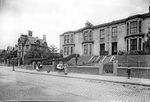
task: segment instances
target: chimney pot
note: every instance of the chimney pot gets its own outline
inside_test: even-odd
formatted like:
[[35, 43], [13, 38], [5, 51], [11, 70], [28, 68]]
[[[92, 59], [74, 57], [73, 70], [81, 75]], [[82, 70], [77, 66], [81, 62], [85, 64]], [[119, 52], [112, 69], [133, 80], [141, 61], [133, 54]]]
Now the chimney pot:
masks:
[[32, 33], [34, 33], [30, 30], [28, 30], [28, 36], [32, 36]]
[[43, 39], [46, 43], [46, 35], [43, 35]]

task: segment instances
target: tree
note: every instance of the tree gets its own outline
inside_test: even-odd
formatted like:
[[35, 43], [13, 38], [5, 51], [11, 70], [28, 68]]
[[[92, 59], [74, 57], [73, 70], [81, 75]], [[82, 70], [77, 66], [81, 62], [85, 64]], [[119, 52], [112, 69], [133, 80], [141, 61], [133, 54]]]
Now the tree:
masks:
[[41, 58], [42, 52], [40, 49], [35, 48], [30, 50], [26, 53], [25, 58]]
[[50, 45], [49, 49], [51, 53], [57, 53], [58, 52], [58, 48], [54, 45]]
[[5, 60], [7, 55], [7, 51], [4, 49], [3, 49], [0, 54], [0, 60], [3, 61]]

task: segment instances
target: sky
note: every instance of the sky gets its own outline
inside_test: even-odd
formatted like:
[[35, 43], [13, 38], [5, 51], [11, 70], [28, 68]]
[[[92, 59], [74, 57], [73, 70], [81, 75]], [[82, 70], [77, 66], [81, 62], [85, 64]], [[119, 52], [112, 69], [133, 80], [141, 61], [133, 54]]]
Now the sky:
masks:
[[121, 19], [125, 18], [129, 16], [137, 14], [148, 13], [150, 4], [150, 0], [0, 0], [0, 49], [6, 49], [8, 45], [9, 46], [13, 46], [18, 43], [17, 42], [17, 41], [20, 36], [20, 34], [27, 34], [28, 30], [34, 31], [33, 32], [33, 36], [36, 37], [42, 38], [44, 33], [46, 35], [46, 39], [49, 46], [54, 45], [59, 48], [60, 38], [59, 40], [59, 35], [63, 33], [63, 32], [76, 30], [81, 28], [85, 26], [86, 21], [90, 22], [94, 25], [96, 25]]

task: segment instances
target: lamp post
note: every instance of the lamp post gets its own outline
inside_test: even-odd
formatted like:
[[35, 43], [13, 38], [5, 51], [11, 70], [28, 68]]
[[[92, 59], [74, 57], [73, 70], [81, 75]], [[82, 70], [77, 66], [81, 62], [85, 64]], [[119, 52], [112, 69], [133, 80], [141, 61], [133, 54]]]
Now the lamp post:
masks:
[[12, 52], [13, 55], [13, 59], [12, 57], [13, 64], [12, 62], [13, 66], [13, 70], [11, 71], [15, 71], [14, 64], [14, 50], [13, 48], [13, 54]]
[[13, 71], [15, 71], [14, 64], [14, 56], [13, 59]]

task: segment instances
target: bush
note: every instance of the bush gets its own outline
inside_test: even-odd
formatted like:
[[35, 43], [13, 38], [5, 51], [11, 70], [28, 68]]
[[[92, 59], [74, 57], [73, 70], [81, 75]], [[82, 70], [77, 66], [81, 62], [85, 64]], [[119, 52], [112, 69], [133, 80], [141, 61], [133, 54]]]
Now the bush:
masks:
[[119, 50], [118, 53], [118, 55], [124, 55], [126, 53], [124, 52]]
[[143, 51], [131, 51], [130, 50], [129, 55], [145, 55], [147, 53]]

